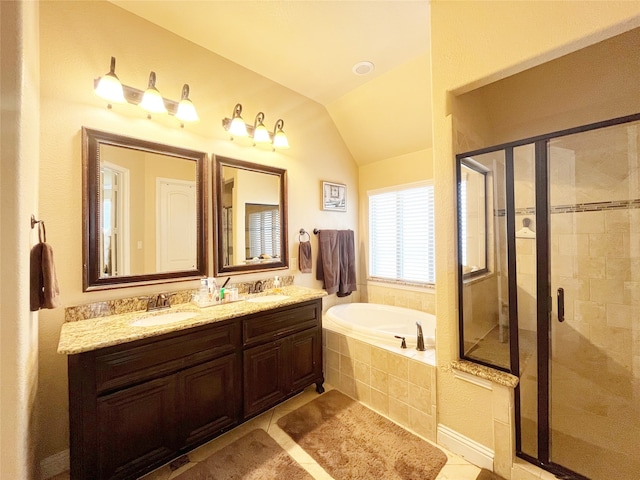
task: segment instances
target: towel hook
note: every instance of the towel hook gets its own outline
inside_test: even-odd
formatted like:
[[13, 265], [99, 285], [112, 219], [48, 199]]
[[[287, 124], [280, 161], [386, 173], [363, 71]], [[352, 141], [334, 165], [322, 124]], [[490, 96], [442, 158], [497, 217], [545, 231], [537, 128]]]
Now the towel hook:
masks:
[[45, 221], [39, 220], [38, 221], [32, 213], [31, 218], [31, 226], [32, 230], [37, 224], [39, 226], [38, 230], [39, 240], [42, 244], [42, 242], [46, 243], [46, 230], [44, 222]]
[[36, 224], [38, 224], [42, 222], [41, 220], [36, 220], [35, 216], [32, 213], [31, 218], [31, 229], [33, 229], [34, 228]]
[[315, 228], [314, 227], [313, 233], [316, 235], [320, 234], [319, 233], [319, 229]]

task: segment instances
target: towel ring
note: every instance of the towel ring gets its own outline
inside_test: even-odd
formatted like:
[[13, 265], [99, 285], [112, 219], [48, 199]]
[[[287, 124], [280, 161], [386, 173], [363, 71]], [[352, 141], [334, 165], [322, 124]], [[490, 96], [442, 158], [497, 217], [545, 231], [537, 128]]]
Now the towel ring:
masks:
[[310, 241], [310, 236], [302, 227], [299, 232], [298, 241], [301, 242], [302, 240], [302, 238], [305, 234], [308, 238], [308, 241]]

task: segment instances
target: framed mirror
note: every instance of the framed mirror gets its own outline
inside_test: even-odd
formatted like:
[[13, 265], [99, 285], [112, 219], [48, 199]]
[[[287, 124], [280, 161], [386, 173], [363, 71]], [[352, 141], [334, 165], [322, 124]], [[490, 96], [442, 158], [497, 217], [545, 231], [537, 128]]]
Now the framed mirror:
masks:
[[459, 193], [459, 231], [460, 259], [463, 271], [463, 276], [466, 278], [483, 274], [488, 271], [487, 258], [487, 172], [485, 167], [469, 158], [459, 160], [459, 181], [458, 185]]
[[206, 276], [206, 157], [205, 153], [104, 132], [82, 127], [83, 155], [83, 290], [87, 291], [193, 279]]
[[214, 155], [214, 173], [213, 177], [214, 201], [214, 266], [216, 275], [226, 275], [288, 268], [287, 213], [287, 170]]

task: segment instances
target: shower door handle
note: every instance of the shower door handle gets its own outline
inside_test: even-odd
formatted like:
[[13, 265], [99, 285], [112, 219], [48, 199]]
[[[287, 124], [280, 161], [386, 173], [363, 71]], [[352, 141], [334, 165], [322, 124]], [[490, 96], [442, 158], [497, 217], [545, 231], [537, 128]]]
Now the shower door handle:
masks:
[[563, 323], [564, 319], [564, 289], [562, 288], [558, 288], [557, 293], [557, 303], [558, 321]]

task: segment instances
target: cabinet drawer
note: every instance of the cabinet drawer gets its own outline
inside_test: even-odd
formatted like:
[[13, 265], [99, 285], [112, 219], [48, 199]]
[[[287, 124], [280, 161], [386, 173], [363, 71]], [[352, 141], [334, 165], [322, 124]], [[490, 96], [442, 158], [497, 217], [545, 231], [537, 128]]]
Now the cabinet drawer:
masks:
[[179, 370], [226, 354], [235, 351], [239, 343], [239, 327], [237, 322], [223, 326], [215, 327], [144, 344], [136, 347], [119, 346], [105, 349], [102, 353], [97, 353], [95, 358], [96, 366], [96, 390], [100, 393], [171, 373]]
[[271, 313], [263, 314], [258, 317], [251, 318], [243, 320], [243, 345], [248, 345], [280, 338], [299, 331], [319, 325], [319, 320], [321, 313], [320, 302], [314, 302]]

